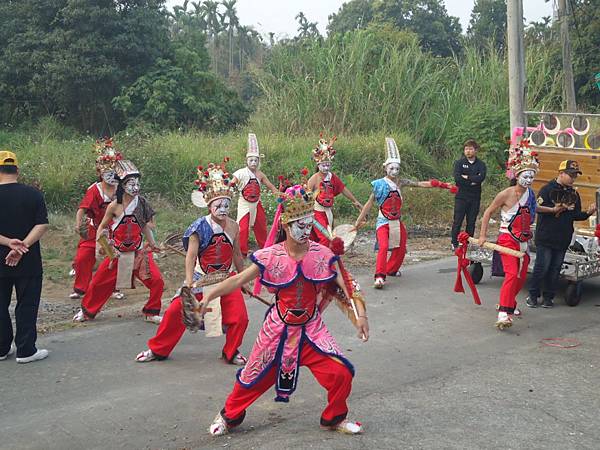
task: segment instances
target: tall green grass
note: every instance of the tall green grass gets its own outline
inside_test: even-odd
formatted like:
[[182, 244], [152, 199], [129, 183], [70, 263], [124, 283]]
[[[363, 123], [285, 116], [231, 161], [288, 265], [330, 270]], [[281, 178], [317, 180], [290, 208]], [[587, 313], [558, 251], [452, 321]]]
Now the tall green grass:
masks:
[[[258, 73], [259, 85], [264, 93], [264, 100], [253, 120], [264, 130], [301, 134], [309, 130], [327, 129], [340, 133], [362, 133], [379, 130], [411, 136], [414, 142], [425, 146], [433, 156], [447, 159], [467, 137], [479, 138], [490, 146], [498, 147], [504, 144], [503, 134], [508, 134], [508, 81], [506, 60], [491, 47], [484, 54], [468, 46], [460, 57], [442, 59], [422, 51], [415, 40], [389, 38], [390, 33], [386, 29], [351, 32], [309, 45], [281, 46], [276, 48], [262, 71]], [[548, 50], [542, 46], [527, 48], [527, 99], [529, 108], [550, 108], [560, 105], [560, 71]]]

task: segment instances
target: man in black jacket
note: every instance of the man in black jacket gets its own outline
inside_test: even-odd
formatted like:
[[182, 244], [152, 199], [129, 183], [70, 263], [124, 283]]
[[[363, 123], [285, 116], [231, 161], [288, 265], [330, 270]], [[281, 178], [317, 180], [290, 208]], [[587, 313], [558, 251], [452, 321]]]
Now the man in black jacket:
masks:
[[588, 219], [596, 210], [596, 205], [592, 204], [585, 213], [581, 209], [581, 200], [577, 191], [573, 188], [573, 184], [578, 175], [582, 174], [577, 161], [565, 160], [560, 163], [558, 177], [548, 183], [539, 190], [537, 201], [538, 205], [537, 210], [538, 215], [535, 235], [536, 253], [535, 265], [530, 280], [529, 296], [526, 301], [528, 306], [534, 308], [538, 306], [538, 300], [542, 283], [544, 281], [543, 301], [541, 306], [545, 308], [552, 307], [563, 261], [574, 231], [573, 222]]
[[464, 157], [456, 161], [455, 160], [453, 173], [455, 182], [458, 188], [458, 192], [455, 197], [454, 214], [451, 236], [451, 241], [453, 249], [459, 246], [457, 238], [462, 226], [463, 221], [466, 215], [466, 232], [472, 237], [474, 233], [476, 220], [480, 209], [481, 185], [486, 176], [486, 167], [485, 163], [477, 158], [477, 153], [479, 149], [478, 143], [474, 140], [470, 139], [465, 142], [464, 147]]
[[[0, 150], [0, 360], [5, 360], [14, 352], [13, 339], [16, 346], [16, 363], [27, 363], [43, 359], [48, 356], [48, 350], [36, 348], [37, 331], [36, 326], [42, 286], [42, 261], [39, 240], [48, 228], [47, 210], [42, 193], [35, 188], [18, 183], [18, 163], [15, 153]], [[14, 334], [9, 311], [13, 289], [16, 294], [17, 302], [15, 310], [16, 334]]]

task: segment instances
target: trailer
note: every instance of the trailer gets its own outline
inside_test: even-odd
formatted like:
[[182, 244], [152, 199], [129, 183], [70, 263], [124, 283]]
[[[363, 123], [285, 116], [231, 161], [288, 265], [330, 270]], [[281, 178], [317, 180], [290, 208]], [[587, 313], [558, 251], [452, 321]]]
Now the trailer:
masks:
[[[512, 141], [517, 142], [522, 139], [528, 139], [529, 147], [538, 153], [540, 167], [533, 186], [534, 191], [538, 192], [541, 187], [556, 177], [558, 166], [562, 160], [577, 160], [584, 175], [578, 177], [574, 185], [580, 195], [583, 210], [594, 201], [600, 207], [600, 114], [563, 113], [526, 111], [525, 115], [530, 126], [513, 130]], [[568, 306], [576, 306], [582, 298], [583, 281], [600, 275], [600, 252], [597, 239], [594, 235], [597, 219], [597, 213], [587, 221], [574, 222], [575, 230], [561, 270], [561, 279], [568, 281], [564, 299]], [[493, 255], [492, 251], [470, 243], [466, 255], [472, 262], [468, 269], [476, 285], [482, 280], [485, 266], [491, 265]], [[535, 248], [532, 238], [530, 246], [531, 261], [529, 265], [529, 273], [533, 270], [535, 259]]]

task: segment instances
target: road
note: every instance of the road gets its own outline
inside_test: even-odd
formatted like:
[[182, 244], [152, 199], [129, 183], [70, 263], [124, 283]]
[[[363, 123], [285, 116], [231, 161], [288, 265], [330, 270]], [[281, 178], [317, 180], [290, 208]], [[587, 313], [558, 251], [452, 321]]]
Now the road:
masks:
[[[364, 422], [365, 435], [347, 436], [319, 430], [318, 420], [326, 396], [305, 367], [301, 372], [299, 387], [289, 404], [273, 403], [274, 391], [269, 391], [250, 409], [243, 426], [226, 437], [212, 438], [206, 430], [232, 387], [236, 368], [218, 361], [222, 340], [186, 333], [169, 360], [144, 364], [133, 362], [136, 353], [146, 348], [145, 342], [156, 331], [153, 325], [136, 320], [108, 316], [70, 330], [42, 336], [38, 345], [52, 351], [46, 361], [17, 366], [13, 358], [0, 363], [0, 449], [192, 449], [223, 448], [257, 449], [308, 448], [335, 449], [520, 449], [597, 449], [600, 436], [598, 425], [600, 406], [600, 282], [587, 282], [582, 304], [572, 309], [559, 300], [554, 310], [524, 308], [524, 316], [509, 330], [500, 333], [493, 326], [500, 279], [485, 278], [479, 286], [483, 305], [475, 307], [469, 295], [453, 294], [455, 260], [450, 258], [406, 267], [401, 278], [391, 278], [383, 292], [371, 289], [369, 272], [356, 272], [367, 296], [372, 334], [370, 342], [362, 344], [354, 335], [351, 326], [333, 306], [324, 318], [357, 370], [350, 402], [350, 417]], [[265, 309], [260, 303], [248, 299], [251, 322], [242, 350], [249, 352]], [[570, 338], [582, 344], [574, 348], [551, 347], [543, 344], [545, 338]]]

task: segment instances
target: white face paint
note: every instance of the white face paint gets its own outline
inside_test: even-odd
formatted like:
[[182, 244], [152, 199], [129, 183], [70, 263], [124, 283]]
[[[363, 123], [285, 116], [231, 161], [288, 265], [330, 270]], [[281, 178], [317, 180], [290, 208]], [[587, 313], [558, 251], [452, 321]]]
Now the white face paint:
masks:
[[128, 194], [132, 196], [135, 196], [139, 194], [140, 190], [140, 181], [138, 177], [129, 177], [125, 182], [123, 186], [124, 191]]
[[257, 157], [248, 157], [247, 160], [247, 167], [253, 170], [258, 168], [259, 164], [259, 158]]
[[391, 178], [395, 178], [399, 173], [400, 168], [400, 164], [396, 163], [390, 163], [385, 166], [387, 176]]
[[535, 172], [531, 170], [526, 170], [518, 174], [517, 180], [518, 184], [523, 187], [527, 188], [531, 186], [534, 180], [535, 174]]
[[313, 224], [313, 217], [309, 217], [305, 218], [289, 223], [290, 230], [290, 234], [293, 240], [299, 243], [305, 243], [309, 238], [312, 230]]
[[115, 171], [113, 170], [108, 170], [101, 173], [101, 177], [103, 181], [109, 185], [113, 186], [118, 185], [119, 181], [116, 177]]
[[331, 170], [331, 162], [323, 162], [318, 164], [318, 168], [321, 173], [326, 174]]
[[231, 200], [227, 198], [223, 198], [212, 201], [209, 207], [212, 216], [218, 220], [222, 220], [229, 216], [229, 212], [231, 203]]

